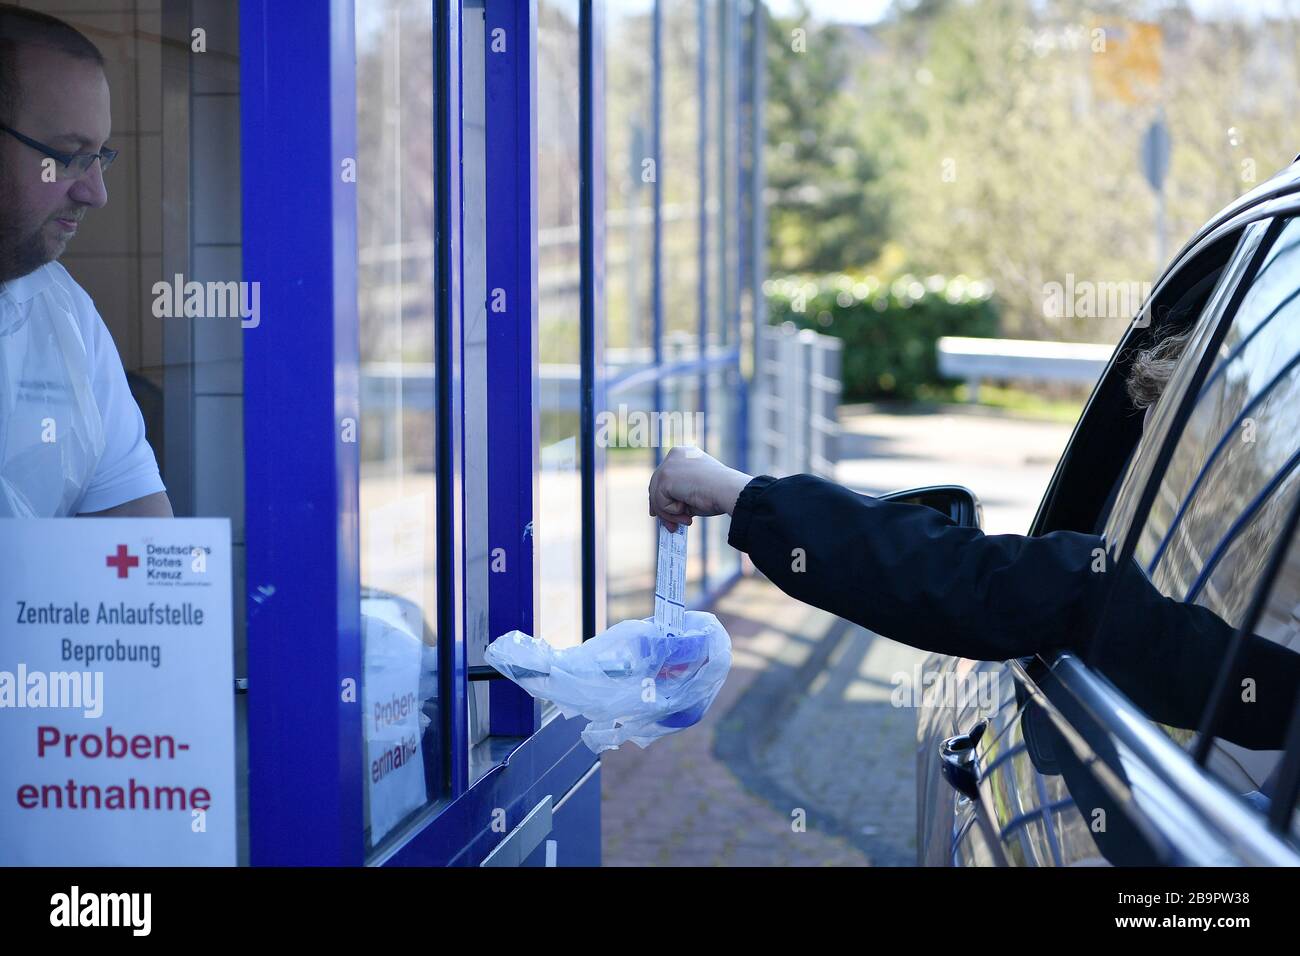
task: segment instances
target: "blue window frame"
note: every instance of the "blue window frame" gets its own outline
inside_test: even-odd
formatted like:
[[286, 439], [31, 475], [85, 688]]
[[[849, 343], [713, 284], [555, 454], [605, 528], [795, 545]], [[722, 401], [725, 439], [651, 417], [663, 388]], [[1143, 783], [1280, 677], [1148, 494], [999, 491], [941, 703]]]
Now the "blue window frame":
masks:
[[[355, 155], [355, 111], [353, 95], [351, 6], [341, 4], [285, 4], [269, 0], [244, 0], [240, 16], [244, 262], [245, 279], [261, 282], [264, 322], [244, 340], [248, 631], [249, 828], [252, 864], [361, 864], [363, 857], [361, 713], [355, 692], [361, 669], [357, 510], [357, 444], [336, 440], [345, 419], [358, 420], [355, 207], [351, 187], [339, 174], [341, 161]], [[293, 169], [293, 215], [285, 215], [285, 170]], [[350, 702], [342, 691], [349, 680], [354, 693]]]
[[[358, 290], [358, 177], [374, 173], [358, 164], [357, 11], [366, 0], [325, 4], [245, 0], [240, 6], [244, 278], [262, 283], [264, 322], [244, 338], [248, 578], [248, 707], [251, 861], [255, 864], [478, 865], [529, 812], [550, 799], [557, 829], [575, 834], [560, 862], [592, 862], [599, 859], [599, 762], [578, 739], [580, 722], [558, 719], [509, 682], [488, 679], [480, 665], [483, 638], [538, 627], [540, 565], [532, 529], [540, 508], [538, 206], [538, 0], [435, 0], [432, 6], [432, 242], [416, 252], [429, 277], [420, 308], [432, 302], [434, 341], [428, 374], [404, 372], [393, 401], [429, 410], [434, 466], [435, 585], [420, 611], [434, 636], [438, 706], [426, 735], [429, 801], [368, 844], [361, 702], [364, 517], [359, 508], [363, 449], [346, 435], [366, 419]], [[759, 315], [760, 247], [758, 94], [762, 5], [736, 0], [648, 0], [633, 13], [602, 0], [580, 0], [578, 14], [579, 455], [581, 639], [605, 628], [610, 554], [621, 546], [608, 518], [611, 450], [598, 443], [594, 417], [622, 398], [654, 412], [672, 395], [709, 412], [712, 449], [744, 467], [748, 364], [740, 324]], [[652, 41], [635, 145], [658, 169], [650, 189], [635, 188], [637, 298], [622, 314], [641, 329], [638, 361], [614, 368], [607, 352], [605, 263], [611, 228], [607, 145], [613, 120], [606, 20], [612, 16]], [[665, 176], [679, 176], [696, 167], [697, 207], [689, 211], [694, 342], [675, 358], [664, 350]], [[668, 11], [702, 27], [695, 59], [681, 64], [700, 111], [676, 170], [664, 151], [663, 47]], [[722, 561], [721, 526], [698, 541], [697, 601], [705, 601], [739, 573], [738, 559]], [[622, 490], [642, 487], [662, 448], [637, 449], [641, 471]], [[294, 169], [293, 216], [285, 216], [285, 169]], [[499, 548], [505, 573], [489, 570]]]

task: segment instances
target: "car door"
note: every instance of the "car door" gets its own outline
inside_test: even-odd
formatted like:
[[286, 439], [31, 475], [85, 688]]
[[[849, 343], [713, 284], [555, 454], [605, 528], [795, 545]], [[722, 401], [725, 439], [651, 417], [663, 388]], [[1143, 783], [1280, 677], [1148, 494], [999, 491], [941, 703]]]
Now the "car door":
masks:
[[[1163, 411], [1172, 424], [1151, 469], [1154, 476], [1141, 498], [1134, 487], [1125, 502], [1134, 505], [1114, 514], [1107, 537], [1124, 542], [1155, 587], [1169, 598], [1206, 608], [1234, 628], [1241, 628], [1294, 654], [1300, 652], [1295, 610], [1300, 599], [1291, 555], [1292, 541], [1280, 533], [1300, 497], [1300, 219], [1279, 217], [1270, 225], [1247, 286], [1237, 295], [1241, 302], [1217, 326], [1195, 368], [1186, 361], [1186, 397], [1177, 411], [1171, 406]], [[1267, 809], [1282, 761], [1281, 746], [1296, 690], [1289, 686], [1290, 700], [1260, 701], [1256, 687], [1268, 675], [1248, 674], [1238, 687], [1221, 688], [1257, 710], [1276, 703], [1274, 746], [1245, 746], [1233, 740], [1231, 721], [1219, 720], [1218, 735], [1201, 740], [1196, 728], [1166, 723], [1158, 726], [1180, 748], [1194, 755], [1203, 773], [1254, 810]], [[1261, 588], [1268, 587], [1269, 560], [1278, 554], [1277, 581], [1253, 609]], [[1287, 667], [1286, 655], [1280, 655], [1276, 666]]]
[[[977, 756], [979, 783], [977, 800], [951, 794], [951, 863], [1005, 862], [1014, 865], [1076, 865], [1154, 862], [1168, 849], [1128, 812], [1132, 802], [1117, 798], [1100, 782], [1098, 770], [1119, 761], [1116, 743], [1102, 728], [1092, 728], [1091, 741], [1073, 732], [1070, 713], [1080, 705], [1040, 660], [975, 665], [973, 673], [985, 672], [999, 689], [996, 707], [981, 701], [930, 713], [925, 721], [931, 742], [945, 717], [955, 735], [980, 728]], [[1198, 332], [1182, 364], [1191, 369], [1210, 340], [1209, 332], [1229, 314], [1242, 276], [1253, 262], [1266, 226], [1219, 228], [1190, 249], [1162, 281], [1143, 314], [1120, 347], [1092, 397], [1052, 481], [1033, 529], [1038, 534], [1062, 528], [1095, 532], [1115, 512], [1132, 515], [1134, 498], [1153, 473], [1153, 455], [1137, 453], [1133, 411], [1122, 389], [1133, 351], [1170, 323], [1196, 325]], [[920, 848], [927, 862], [939, 862], [940, 826], [923, 813]], [[1147, 445], [1170, 430], [1172, 421], [1167, 414], [1163, 427], [1150, 430]], [[1054, 705], [1043, 688], [1050, 688], [1062, 706]], [[1116, 541], [1117, 529], [1108, 527], [1108, 541]], [[961, 665], [949, 663], [946, 668], [955, 674]]]
[[[1026, 670], [1011, 663], [960, 662], [933, 657], [929, 665], [952, 683], [965, 671], [975, 681], [993, 682], [996, 706], [982, 706], [978, 696], [967, 695], [966, 707], [941, 707], [937, 694], [922, 717], [922, 774], [939, 772], [938, 748], [945, 736], [964, 734], [983, 726], [976, 754], [980, 800], [969, 800], [949, 788], [935, 790], [924, 775], [923, 808], [939, 800], [949, 808], [944, 826], [923, 810], [918, 835], [919, 854], [925, 862], [963, 865], [998, 861], [1013, 865], [1079, 865], [1104, 861], [1090, 832], [1098, 820], [1084, 818], [1061, 771], [1062, 757], [1051, 752], [1056, 737]], [[1124, 388], [1134, 350], [1145, 345], [1167, 322], [1194, 322], [1210, 305], [1228, 261], [1247, 261], [1241, 253], [1233, 260], [1243, 232], [1239, 229], [1209, 236], [1194, 246], [1162, 280], [1143, 313], [1119, 347], [1093, 393], [1051, 480], [1031, 533], [1042, 534], [1058, 530], [1099, 532], [1142, 434], [1141, 415], [1135, 412]]]
[[[1110, 559], [1134, 558], [1160, 592], [1175, 600], [1200, 604], [1233, 628], [1241, 627], [1273, 548], [1290, 546], [1274, 537], [1300, 491], [1296, 419], [1300, 403], [1300, 222], [1281, 220], [1249, 227], [1208, 305], [1126, 473], [1104, 531]], [[1187, 714], [1176, 726], [1145, 720], [1143, 708], [1162, 695], [1159, 673], [1131, 699], [1118, 693], [1106, 674], [1091, 671], [1077, 659], [1013, 663], [1026, 704], [1021, 721], [1036, 790], [1066, 801], [1062, 822], [1077, 831], [1081, 820], [1093, 845], [1057, 837], [1063, 863], [1274, 862], [1286, 855], [1264, 825], [1263, 813], [1280, 764], [1280, 752], [1250, 751], [1229, 741], [1207, 739], [1194, 769], [1185, 754], [1196, 749], [1203, 710]], [[1290, 648], [1296, 643], [1290, 614], [1276, 614], [1254, 633]], [[1099, 640], [1133, 640], [1140, 629], [1103, 616]], [[1293, 608], [1299, 595], [1286, 593], [1294, 578], [1284, 578], [1271, 606]], [[994, 769], [983, 785], [993, 794], [998, 792], [1000, 772]], [[1013, 760], [1005, 775], [1032, 772]]]

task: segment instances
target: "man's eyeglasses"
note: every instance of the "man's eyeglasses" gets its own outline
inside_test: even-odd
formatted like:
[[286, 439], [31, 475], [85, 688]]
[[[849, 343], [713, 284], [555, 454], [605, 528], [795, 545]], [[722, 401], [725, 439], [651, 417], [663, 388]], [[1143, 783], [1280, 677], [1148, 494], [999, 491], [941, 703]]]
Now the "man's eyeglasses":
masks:
[[6, 132], [25, 145], [56, 161], [55, 172], [56, 181], [78, 180], [85, 174], [96, 159], [100, 161], [101, 173], [106, 173], [118, 155], [119, 151], [105, 147], [99, 153], [64, 153], [30, 138], [1, 123], [0, 132]]

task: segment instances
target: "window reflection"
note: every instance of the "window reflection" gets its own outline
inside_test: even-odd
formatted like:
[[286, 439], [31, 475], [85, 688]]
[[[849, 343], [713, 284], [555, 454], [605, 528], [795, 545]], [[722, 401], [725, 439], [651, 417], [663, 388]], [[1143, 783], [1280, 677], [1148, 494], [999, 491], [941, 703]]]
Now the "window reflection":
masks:
[[[652, 4], [606, 3], [605, 102], [606, 128], [605, 161], [605, 256], [606, 378], [611, 382], [654, 364], [653, 317], [653, 259], [655, 187], [658, 176], [653, 107], [653, 88], [656, 66], [653, 55], [654, 8]], [[609, 437], [605, 448], [606, 614], [607, 623], [652, 615], [656, 548], [655, 527], [647, 514], [646, 489], [655, 464], [654, 450], [645, 441], [635, 442], [626, 423], [655, 409], [654, 383], [644, 382], [623, 387], [613, 384], [607, 394], [607, 420], [615, 424], [603, 433]]]
[[[1207, 608], [1228, 628], [1241, 627], [1283, 523], [1300, 490], [1300, 461], [1296, 441], [1300, 403], [1300, 289], [1295, 278], [1300, 262], [1300, 223], [1293, 222], [1283, 230], [1265, 257], [1218, 350], [1215, 363], [1202, 386], [1138, 540], [1135, 556], [1162, 594]], [[1207, 766], [1254, 805], [1266, 806], [1274, 787], [1279, 751], [1244, 747], [1227, 739], [1215, 740]], [[1294, 609], [1298, 598], [1292, 555], [1248, 644], [1255, 648], [1269, 641], [1300, 653]], [[1164, 728], [1179, 743], [1189, 746], [1196, 736], [1190, 722]], [[1240, 693], [1244, 702], [1253, 691], [1231, 678], [1230, 696]], [[1249, 676], [1264, 690], [1272, 673]], [[1233, 717], [1218, 729], [1230, 739]], [[1283, 655], [1274, 662], [1279, 666], [1290, 659]], [[1285, 729], [1278, 725], [1275, 736], [1280, 740]]]
[[653, 61], [653, 15], [651, 5], [606, 4], [605, 99], [606, 133], [605, 156], [605, 294], [607, 375], [611, 379], [653, 363], [652, 293], [653, 273], [653, 214], [657, 166], [652, 94], [655, 65]]
[[[1300, 262], [1300, 224], [1292, 224], [1281, 234], [1260, 269], [1220, 347], [1223, 358], [1207, 378], [1164, 477], [1136, 550], [1138, 561], [1153, 572], [1153, 581], [1165, 592], [1194, 600], [1208, 587], [1207, 602], [1227, 622], [1238, 624], [1263, 559], [1262, 538], [1277, 522], [1256, 520], [1279, 505], [1295, 476], [1293, 460], [1297, 401], [1300, 396], [1300, 371], [1294, 364], [1300, 352], [1300, 302], [1294, 277]], [[1229, 542], [1223, 540], [1236, 519], [1242, 520]]]
[[657, 543], [655, 523], [647, 514], [647, 487], [655, 465], [654, 449], [630, 440], [633, 424], [624, 429], [618, 418], [635, 424], [634, 415], [641, 416], [654, 407], [654, 388], [650, 383], [610, 393], [609, 444], [605, 451], [605, 478], [607, 539], [606, 562], [606, 595], [607, 623], [648, 617], [653, 614]]
[[436, 660], [435, 469], [434, 167], [432, 7], [418, 0], [359, 0], [356, 7], [357, 85], [357, 238], [360, 345], [360, 565], [361, 569], [366, 821], [370, 845], [375, 845], [441, 789], [443, 755], [440, 751]]
[[700, 56], [709, 57], [709, 51], [701, 49], [700, 1], [672, 0], [662, 5], [662, 39], [663, 153], [660, 171], [662, 195], [663, 267], [661, 282], [666, 361], [694, 358], [699, 354], [700, 201], [702, 181], [717, 174], [701, 167], [700, 145]]
[[580, 434], [580, 352], [581, 258], [579, 252], [580, 165], [579, 16], [578, 0], [548, 0], [539, 4], [537, 40], [537, 145], [538, 219], [540, 486], [533, 527], [540, 572], [538, 635], [558, 648], [582, 642], [582, 617]]
[[[709, 393], [707, 419], [705, 423], [707, 442], [704, 447], [707, 452], [725, 462], [739, 464], [742, 460], [742, 440], [739, 395], [744, 386], [738, 369], [728, 368], [710, 373], [707, 377]], [[727, 540], [730, 527], [730, 519], [724, 516], [707, 520], [709, 540], [708, 555], [708, 586], [711, 591], [723, 585], [740, 570], [740, 553], [728, 545]]]

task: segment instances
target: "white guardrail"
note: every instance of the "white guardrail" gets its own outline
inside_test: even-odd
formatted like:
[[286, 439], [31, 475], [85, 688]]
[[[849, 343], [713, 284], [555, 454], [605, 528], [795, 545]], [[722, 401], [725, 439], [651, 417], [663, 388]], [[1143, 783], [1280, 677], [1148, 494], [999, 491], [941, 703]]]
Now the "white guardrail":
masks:
[[841, 340], [806, 330], [798, 331], [791, 322], [781, 326], [759, 325], [752, 402], [751, 470], [756, 474], [768, 474], [779, 477], [806, 472], [833, 480], [838, 459], [838, 409], [841, 390]]
[[961, 337], [940, 337], [936, 346], [940, 374], [946, 377], [965, 379], [968, 385], [968, 401], [978, 401], [978, 389], [981, 381], [991, 379], [1030, 379], [1044, 381], [1061, 381], [1092, 384], [1097, 381], [1114, 352], [1114, 346], [1104, 344], [1051, 342], [1026, 340]]

